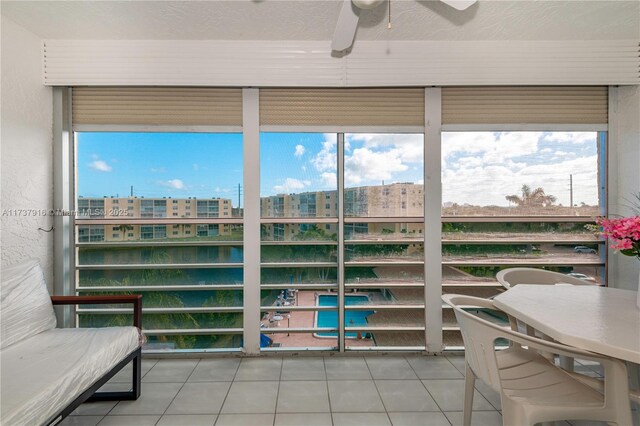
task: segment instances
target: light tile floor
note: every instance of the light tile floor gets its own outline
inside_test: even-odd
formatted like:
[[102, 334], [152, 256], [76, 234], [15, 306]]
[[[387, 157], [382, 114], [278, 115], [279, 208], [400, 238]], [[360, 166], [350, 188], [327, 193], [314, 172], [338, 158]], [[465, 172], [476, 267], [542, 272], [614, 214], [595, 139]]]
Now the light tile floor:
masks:
[[[462, 424], [464, 358], [460, 356], [438, 356], [298, 357], [179, 359], [143, 359], [142, 396], [136, 401], [104, 402], [84, 404], [60, 424], [65, 426], [152, 425], [164, 426], [183, 425], [239, 425], [243, 426], [258, 425], [298, 426], [349, 425], [411, 425], [454, 426]], [[492, 390], [478, 381], [474, 402], [473, 425], [501, 425], [500, 397]], [[132, 371], [128, 368], [113, 378], [105, 387], [110, 390], [127, 390]], [[596, 365], [577, 366], [597, 375]]]

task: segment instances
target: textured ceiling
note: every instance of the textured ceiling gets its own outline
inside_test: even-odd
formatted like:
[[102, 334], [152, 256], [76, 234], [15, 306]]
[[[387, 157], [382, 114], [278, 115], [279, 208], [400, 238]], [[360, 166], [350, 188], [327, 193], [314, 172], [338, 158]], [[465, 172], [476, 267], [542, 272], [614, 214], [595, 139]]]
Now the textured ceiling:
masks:
[[[223, 40], [327, 40], [331, 39], [342, 1], [330, 1], [235, 0], [225, 1], [1, 1], [1, 14], [45, 39], [148, 39]], [[481, 0], [465, 11], [457, 11], [438, 1], [391, 0], [392, 27], [389, 31], [386, 26], [388, 2], [376, 9], [362, 12], [357, 40], [593, 40], [640, 39], [640, 1], [559, 1], [555, 0], [515, 1], [499, 1]]]

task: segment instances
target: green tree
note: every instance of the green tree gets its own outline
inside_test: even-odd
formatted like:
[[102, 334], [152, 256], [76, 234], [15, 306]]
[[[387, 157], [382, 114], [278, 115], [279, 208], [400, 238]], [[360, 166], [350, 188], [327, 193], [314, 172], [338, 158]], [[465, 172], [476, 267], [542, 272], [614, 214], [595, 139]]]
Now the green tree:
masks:
[[121, 240], [124, 241], [126, 236], [126, 233], [129, 231], [134, 229], [132, 225], [126, 224], [120, 224], [118, 227], [118, 229], [122, 234]]
[[[292, 241], [325, 241], [330, 240], [337, 241], [337, 236], [335, 233], [330, 235], [323, 229], [317, 227], [317, 225], [314, 225], [306, 230], [299, 233], [293, 237]], [[304, 251], [306, 255], [309, 259], [322, 258], [337, 259], [337, 251], [335, 246], [314, 246], [308, 246]], [[317, 273], [317, 278], [322, 281], [327, 280], [331, 274], [331, 268], [314, 268]], [[308, 272], [312, 272], [310, 268]]]

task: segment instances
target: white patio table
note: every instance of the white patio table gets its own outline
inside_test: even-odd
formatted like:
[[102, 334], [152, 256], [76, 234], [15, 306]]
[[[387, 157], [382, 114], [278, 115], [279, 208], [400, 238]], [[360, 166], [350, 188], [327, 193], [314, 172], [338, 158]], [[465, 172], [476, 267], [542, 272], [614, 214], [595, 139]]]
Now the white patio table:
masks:
[[[640, 310], [636, 304], [637, 294], [633, 291], [596, 286], [544, 285], [518, 284], [493, 299], [495, 306], [536, 329], [560, 343], [626, 361], [630, 371], [631, 380], [630, 387], [637, 391], [640, 381]], [[634, 424], [640, 424], [640, 411], [633, 411]], [[640, 407], [637, 396], [631, 399]]]
[[512, 316], [524, 322], [560, 343], [633, 363], [640, 364], [640, 310], [636, 305], [636, 293], [632, 291], [596, 286], [582, 286], [560, 285], [550, 286], [519, 284], [493, 299], [495, 306]]

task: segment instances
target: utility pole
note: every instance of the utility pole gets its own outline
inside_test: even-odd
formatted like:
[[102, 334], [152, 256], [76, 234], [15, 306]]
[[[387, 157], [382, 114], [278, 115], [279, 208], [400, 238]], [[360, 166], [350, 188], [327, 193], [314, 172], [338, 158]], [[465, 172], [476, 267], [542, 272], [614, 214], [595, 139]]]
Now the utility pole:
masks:
[[238, 209], [240, 209], [241, 197], [241, 185], [242, 184], [238, 183]]
[[573, 207], [574, 205], [573, 198], [573, 183], [572, 174], [570, 174], [570, 207], [574, 208]]
[[131, 185], [130, 190], [130, 196], [133, 197], [134, 193], [133, 185]]

